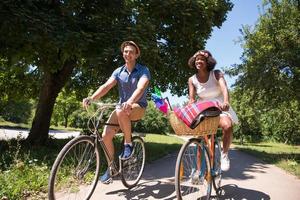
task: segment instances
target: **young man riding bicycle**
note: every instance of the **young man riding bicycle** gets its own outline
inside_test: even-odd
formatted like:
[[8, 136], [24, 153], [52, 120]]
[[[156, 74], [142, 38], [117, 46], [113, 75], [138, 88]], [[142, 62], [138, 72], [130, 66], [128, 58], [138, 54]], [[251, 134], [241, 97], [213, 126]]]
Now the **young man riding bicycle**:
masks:
[[[104, 126], [103, 140], [111, 156], [114, 157], [114, 150], [113, 139], [116, 133], [121, 129], [124, 134], [124, 150], [121, 155], [122, 158], [129, 158], [132, 152], [132, 146], [131, 137], [132, 133], [131, 128], [131, 121], [135, 121], [140, 119], [144, 116], [147, 105], [146, 95], [150, 79], [150, 73], [148, 68], [140, 64], [136, 61], [140, 54], [140, 50], [137, 44], [132, 41], [124, 41], [121, 46], [121, 50], [125, 63], [114, 71], [109, 79], [104, 84], [100, 86], [94, 94], [90, 97], [83, 99], [83, 106], [85, 107], [89, 105], [91, 100], [99, 99], [108, 93], [112, 88], [118, 84], [119, 98], [119, 103], [115, 110], [111, 114], [107, 122], [113, 124], [119, 124], [119, 126]], [[101, 182], [106, 183], [110, 178], [110, 172], [108, 168], [104, 175], [100, 178]]]

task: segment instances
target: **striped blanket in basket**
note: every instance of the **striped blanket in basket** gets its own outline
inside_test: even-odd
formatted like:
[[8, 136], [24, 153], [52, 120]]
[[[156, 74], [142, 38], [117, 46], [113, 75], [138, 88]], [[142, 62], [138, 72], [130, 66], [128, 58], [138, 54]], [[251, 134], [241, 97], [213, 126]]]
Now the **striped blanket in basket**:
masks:
[[209, 109], [213, 108], [220, 109], [219, 106], [218, 102], [214, 101], [207, 101], [205, 102], [196, 102], [188, 105], [182, 108], [174, 108], [174, 112], [176, 116], [180, 119], [189, 127], [193, 129], [198, 125], [197, 120], [200, 114]]

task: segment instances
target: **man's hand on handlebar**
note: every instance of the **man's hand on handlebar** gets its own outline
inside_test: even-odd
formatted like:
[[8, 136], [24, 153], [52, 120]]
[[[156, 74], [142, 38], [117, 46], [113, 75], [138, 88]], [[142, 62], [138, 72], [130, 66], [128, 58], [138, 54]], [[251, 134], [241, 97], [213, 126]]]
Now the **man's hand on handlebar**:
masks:
[[91, 98], [87, 97], [88, 98], [84, 98], [82, 102], [82, 105], [86, 110], [89, 105], [90, 107], [91, 102]]
[[128, 102], [123, 102], [125, 103], [120, 104], [115, 108], [120, 109], [124, 111], [126, 111], [124, 112], [128, 115], [130, 115], [130, 114], [132, 110], [132, 104]]

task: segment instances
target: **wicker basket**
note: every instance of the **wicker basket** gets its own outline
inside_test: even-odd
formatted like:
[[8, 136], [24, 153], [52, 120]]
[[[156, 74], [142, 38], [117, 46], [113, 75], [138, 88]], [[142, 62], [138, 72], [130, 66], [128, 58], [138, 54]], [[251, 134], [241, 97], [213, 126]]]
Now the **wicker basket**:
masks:
[[194, 129], [189, 128], [188, 126], [184, 124], [184, 122], [179, 119], [178, 118], [172, 110], [169, 114], [169, 120], [172, 127], [174, 131], [177, 135], [193, 135], [202, 136], [206, 135], [215, 134], [218, 128], [220, 118], [219, 116], [215, 117], [208, 117], [206, 118]]

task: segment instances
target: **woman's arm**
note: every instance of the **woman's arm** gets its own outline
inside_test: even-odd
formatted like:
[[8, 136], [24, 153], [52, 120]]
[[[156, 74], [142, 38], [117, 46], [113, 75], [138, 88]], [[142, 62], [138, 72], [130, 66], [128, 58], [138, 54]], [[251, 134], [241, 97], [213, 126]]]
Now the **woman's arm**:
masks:
[[224, 101], [222, 105], [221, 104], [221, 109], [225, 111], [228, 111], [229, 109], [229, 94], [227, 84], [225, 79], [223, 75], [220, 70], [216, 70], [214, 71], [215, 75], [216, 78], [219, 83], [223, 96]]
[[192, 78], [191, 76], [188, 80], [189, 94], [189, 104], [190, 104], [195, 102], [195, 88], [192, 82]]

